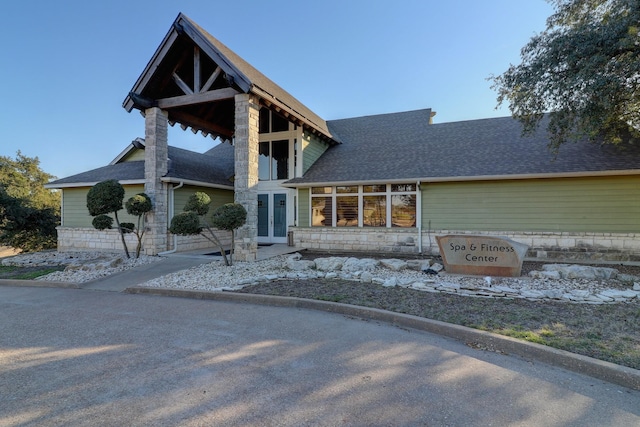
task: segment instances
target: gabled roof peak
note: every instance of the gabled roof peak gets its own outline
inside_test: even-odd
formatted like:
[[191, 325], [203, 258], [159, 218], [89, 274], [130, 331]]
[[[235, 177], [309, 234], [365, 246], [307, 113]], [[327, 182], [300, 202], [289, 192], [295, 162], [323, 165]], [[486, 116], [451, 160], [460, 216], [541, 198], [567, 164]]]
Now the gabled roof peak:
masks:
[[171, 27], [123, 103], [123, 107], [129, 112], [135, 108], [142, 110], [153, 106], [157, 106], [168, 111], [170, 122], [177, 122], [209, 134], [220, 135], [229, 140], [234, 130], [233, 97], [239, 93], [252, 93], [258, 96], [264, 106], [277, 112], [293, 122], [328, 140], [334, 141], [325, 121], [298, 100], [260, 72], [184, 14], [180, 12]]

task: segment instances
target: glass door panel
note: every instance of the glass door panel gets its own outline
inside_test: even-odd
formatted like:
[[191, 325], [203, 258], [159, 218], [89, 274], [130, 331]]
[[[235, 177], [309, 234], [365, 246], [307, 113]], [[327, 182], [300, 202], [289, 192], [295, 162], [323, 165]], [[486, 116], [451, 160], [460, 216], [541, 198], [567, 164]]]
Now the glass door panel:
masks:
[[258, 237], [269, 237], [269, 194], [258, 194]]
[[287, 229], [287, 220], [286, 216], [287, 210], [286, 194], [273, 194], [273, 237], [286, 237]]

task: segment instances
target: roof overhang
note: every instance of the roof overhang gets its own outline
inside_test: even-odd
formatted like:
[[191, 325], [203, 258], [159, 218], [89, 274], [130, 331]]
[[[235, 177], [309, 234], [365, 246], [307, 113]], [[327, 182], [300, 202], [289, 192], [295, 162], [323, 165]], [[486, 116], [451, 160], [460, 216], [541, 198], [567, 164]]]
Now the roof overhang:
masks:
[[[67, 183], [53, 184], [55, 185], [49, 184], [45, 184], [43, 188], [52, 189], [77, 188], [84, 187], [92, 187], [99, 183], [96, 181], [94, 182], [81, 182]], [[142, 180], [123, 180], [117, 181], [123, 185], [140, 185], [140, 184], [144, 185], [145, 182], [143, 178]]]
[[433, 177], [409, 178], [383, 179], [348, 181], [303, 182], [299, 183], [293, 182], [285, 182], [281, 184], [283, 187], [292, 188], [305, 188], [329, 186], [368, 185], [386, 183], [391, 184], [414, 183], [420, 183], [424, 184], [431, 183], [462, 182], [491, 181], [523, 180], [544, 179], [602, 177], [627, 176], [640, 175], [640, 170], [613, 170], [611, 171], [593, 171], [539, 174], [488, 175], [478, 176]]

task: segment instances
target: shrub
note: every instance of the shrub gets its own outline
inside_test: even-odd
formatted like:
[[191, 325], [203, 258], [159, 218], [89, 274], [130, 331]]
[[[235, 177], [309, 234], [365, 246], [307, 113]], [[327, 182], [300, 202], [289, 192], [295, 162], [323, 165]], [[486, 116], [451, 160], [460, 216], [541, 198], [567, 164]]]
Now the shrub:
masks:
[[[218, 246], [223, 257], [225, 265], [232, 265], [233, 260], [234, 230], [245, 223], [247, 213], [242, 205], [232, 203], [221, 206], [217, 208], [213, 215], [213, 223], [214, 227], [227, 231], [231, 231], [232, 235], [232, 241], [231, 256], [230, 260], [227, 258], [225, 250], [222, 244], [211, 227], [203, 217], [208, 213], [211, 200], [207, 193], [197, 192], [191, 196], [184, 208], [184, 212], [173, 217], [171, 221], [170, 232], [174, 234], [183, 235], [191, 235], [200, 234], [204, 237]], [[206, 229], [207, 233], [202, 232]]]
[[99, 230], [111, 229], [112, 228], [113, 220], [114, 219], [109, 216], [104, 214], [100, 214], [100, 215], [95, 216], [92, 222], [93, 227]]

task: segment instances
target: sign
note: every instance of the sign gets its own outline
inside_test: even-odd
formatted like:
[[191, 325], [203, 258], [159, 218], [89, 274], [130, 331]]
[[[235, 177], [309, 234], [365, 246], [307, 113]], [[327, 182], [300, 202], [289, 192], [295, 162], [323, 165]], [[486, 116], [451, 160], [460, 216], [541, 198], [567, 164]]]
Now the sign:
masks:
[[446, 235], [436, 237], [446, 271], [453, 274], [459, 274], [520, 277], [524, 257], [528, 249], [527, 245], [504, 237], [477, 235]]

